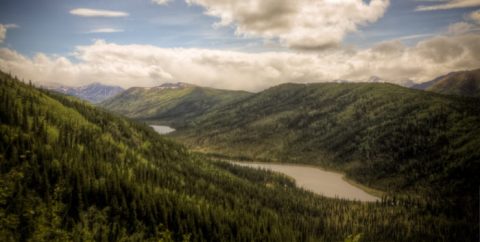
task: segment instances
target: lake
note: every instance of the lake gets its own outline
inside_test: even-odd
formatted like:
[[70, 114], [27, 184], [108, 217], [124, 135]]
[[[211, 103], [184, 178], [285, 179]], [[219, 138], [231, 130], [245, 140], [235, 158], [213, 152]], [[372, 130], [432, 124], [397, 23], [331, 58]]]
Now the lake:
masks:
[[157, 133], [162, 134], [167, 134], [175, 131], [176, 130], [168, 126], [158, 125], [150, 125]]
[[295, 179], [297, 186], [323, 196], [335, 198], [341, 198], [351, 200], [356, 200], [370, 202], [378, 201], [379, 198], [369, 194], [345, 181], [342, 174], [334, 172], [326, 171], [316, 167], [300, 165], [287, 164], [283, 164], [240, 162], [233, 162], [234, 164], [254, 168], [265, 169], [284, 174]]

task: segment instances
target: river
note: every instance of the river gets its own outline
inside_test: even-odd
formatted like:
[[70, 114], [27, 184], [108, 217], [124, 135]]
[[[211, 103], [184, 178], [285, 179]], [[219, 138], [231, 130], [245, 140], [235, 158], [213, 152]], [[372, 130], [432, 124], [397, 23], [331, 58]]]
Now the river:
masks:
[[[232, 162], [235, 164], [255, 168], [265, 169], [284, 174], [295, 179], [297, 186], [313, 192], [327, 197], [348, 199], [349, 200], [356, 200], [368, 202], [373, 202], [379, 200], [379, 198], [369, 194], [359, 188], [352, 185], [344, 180], [344, 176], [339, 173], [323, 170], [319, 168], [311, 166], [292, 164], [282, 164], [242, 162]], [[156, 125], [150, 125], [155, 131], [161, 134], [167, 134], [176, 130], [168, 126]]]
[[150, 125], [157, 133], [162, 134], [167, 134], [175, 131], [176, 130], [168, 126], [158, 125]]
[[370, 202], [378, 201], [379, 198], [369, 194], [359, 188], [352, 185], [344, 180], [344, 176], [339, 173], [328, 171], [326, 171], [316, 167], [293, 164], [282, 164], [242, 162], [233, 162], [234, 164], [255, 168], [270, 170], [276, 172], [282, 173], [295, 179], [297, 186], [324, 196], [334, 198], [341, 198], [351, 200], [356, 200]]

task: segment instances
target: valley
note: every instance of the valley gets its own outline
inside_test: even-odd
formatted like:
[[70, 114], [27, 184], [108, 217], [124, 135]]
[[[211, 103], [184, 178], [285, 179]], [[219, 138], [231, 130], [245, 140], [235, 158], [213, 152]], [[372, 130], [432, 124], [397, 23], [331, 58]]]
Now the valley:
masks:
[[480, 0], [218, 0], [32, 1], [2, 0], [0, 4], [0, 242], [345, 242], [472, 242], [480, 240]]
[[[343, 174], [323, 170], [317, 167], [294, 164], [289, 164], [283, 163], [279, 164], [252, 162], [244, 162], [224, 160], [220, 160], [236, 165], [241, 166], [268, 170], [280, 173], [294, 179], [297, 186], [320, 195], [333, 198], [337, 198], [351, 200], [356, 200], [366, 202], [372, 202], [379, 201], [379, 197], [374, 196], [359, 188], [352, 185], [347, 181], [345, 179]], [[162, 135], [168, 134], [175, 131], [175, 130], [167, 126], [150, 125], [158, 133]], [[376, 194], [380, 194], [380, 191], [375, 191]]]
[[[155, 133], [152, 128], [103, 111], [83, 102], [51, 92], [47, 92], [22, 83], [7, 74], [0, 73], [0, 114], [2, 135], [0, 139], [0, 178], [2, 182], [0, 202], [0, 237], [7, 241], [42, 240], [113, 240], [126, 239], [130, 240], [203, 241], [207, 240], [328, 241], [342, 241], [353, 237], [366, 241], [426, 241], [450, 240], [460, 237], [473, 239], [476, 235], [475, 215], [469, 217], [460, 210], [450, 213], [452, 207], [430, 197], [426, 199], [389, 194], [372, 203], [328, 198], [297, 188], [292, 179], [274, 172], [241, 167], [209, 158]], [[472, 203], [464, 202], [465, 209]]]
[[362, 201], [363, 202], [372, 202], [379, 201], [379, 198], [369, 194], [345, 181], [342, 174], [323, 170], [317, 167], [294, 164], [284, 164], [286, 163], [278, 164], [267, 163], [249, 162], [232, 162], [233, 164], [252, 168], [269, 170], [284, 174], [294, 179], [298, 187], [308, 190], [320, 195], [333, 198]]

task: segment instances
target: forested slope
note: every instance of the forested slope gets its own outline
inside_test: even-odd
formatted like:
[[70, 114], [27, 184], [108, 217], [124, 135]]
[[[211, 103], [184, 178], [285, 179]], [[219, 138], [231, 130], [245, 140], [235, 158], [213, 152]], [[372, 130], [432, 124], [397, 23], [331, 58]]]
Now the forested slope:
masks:
[[168, 83], [157, 87], [147, 88], [136, 87], [131, 88], [117, 96], [109, 99], [99, 105], [109, 110], [126, 116], [132, 118], [156, 123], [181, 125], [197, 117], [214, 108], [224, 105], [229, 102], [235, 100], [248, 96], [250, 93], [242, 91], [233, 91], [216, 89], [196, 86], [184, 83]]
[[0, 241], [138, 241], [179, 240], [202, 241], [341, 241], [349, 237], [367, 241], [446, 241], [460, 238], [475, 240], [478, 227], [463, 217], [450, 216], [429, 203], [388, 197], [380, 203], [369, 204], [324, 198], [295, 188], [291, 180], [279, 175], [234, 166], [221, 162], [213, 162], [188, 152], [184, 147], [163, 138], [149, 128], [98, 110], [88, 104], [39, 90], [20, 82], [0, 72]]
[[405, 88], [390, 84], [380, 84], [352, 83], [348, 84], [325, 83], [321, 84], [286, 84], [274, 87], [237, 102], [213, 110], [197, 119], [188, 126], [180, 128], [174, 137], [203, 152], [222, 154], [231, 157], [287, 162], [316, 164], [342, 170], [350, 177], [362, 183], [390, 192], [397, 191], [411, 192], [438, 198], [471, 212], [478, 203], [478, 190], [480, 166], [480, 99], [448, 96]]

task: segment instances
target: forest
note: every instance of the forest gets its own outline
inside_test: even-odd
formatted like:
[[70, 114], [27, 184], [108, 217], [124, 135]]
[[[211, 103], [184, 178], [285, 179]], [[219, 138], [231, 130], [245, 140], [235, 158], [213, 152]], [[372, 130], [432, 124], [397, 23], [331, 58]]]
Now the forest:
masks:
[[428, 198], [436, 204], [447, 205], [444, 211], [471, 217], [470, 221], [478, 221], [478, 206], [478, 191], [480, 164], [480, 98], [449, 96], [418, 90], [414, 90], [391, 84], [375, 83], [319, 83], [315, 84], [283, 84], [212, 110], [195, 119], [185, 126], [177, 127], [178, 132], [173, 133], [172, 137], [193, 149], [208, 153], [216, 157], [273, 162], [290, 162], [315, 165], [345, 172], [348, 178], [371, 187], [409, 197]]
[[[393, 193], [385, 195], [378, 203], [367, 203], [322, 197], [298, 188], [291, 179], [275, 173], [235, 166], [192, 151], [184, 146], [157, 134], [150, 127], [108, 112], [76, 99], [36, 88], [6, 73], [0, 73], [0, 241], [7, 241], [459, 241], [477, 241], [478, 237], [478, 212], [470, 211], [471, 216], [451, 210], [451, 206], [443, 201], [424, 196], [397, 196]], [[476, 170], [465, 170], [465, 175]]]

